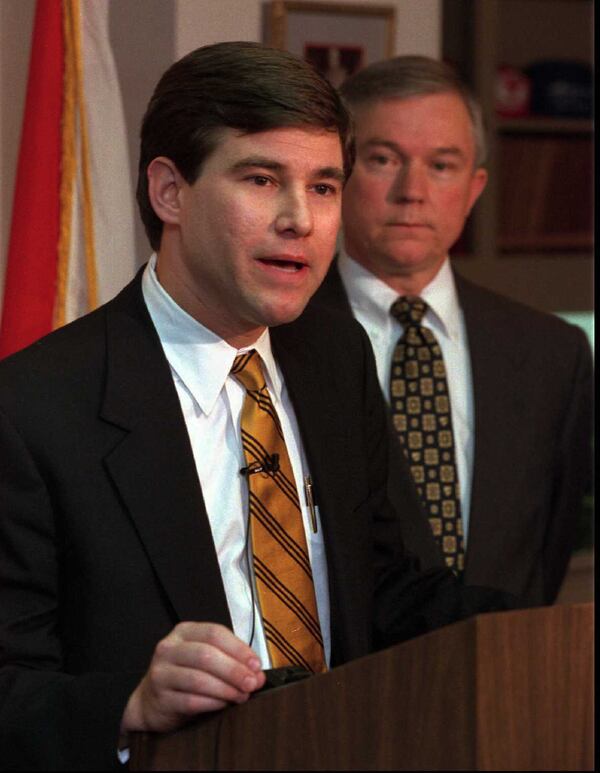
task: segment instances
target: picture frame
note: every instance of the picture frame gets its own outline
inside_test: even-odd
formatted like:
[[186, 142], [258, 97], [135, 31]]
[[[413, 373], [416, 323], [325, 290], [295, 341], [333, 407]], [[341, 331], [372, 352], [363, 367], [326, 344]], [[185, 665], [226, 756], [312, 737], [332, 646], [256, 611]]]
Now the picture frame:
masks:
[[357, 5], [348, 3], [316, 2], [309, 0], [271, 0], [266, 7], [264, 40], [267, 45], [286, 50], [313, 63], [322, 74], [337, 88], [345, 78], [367, 65], [394, 56], [396, 24], [396, 10], [394, 6], [384, 5]]

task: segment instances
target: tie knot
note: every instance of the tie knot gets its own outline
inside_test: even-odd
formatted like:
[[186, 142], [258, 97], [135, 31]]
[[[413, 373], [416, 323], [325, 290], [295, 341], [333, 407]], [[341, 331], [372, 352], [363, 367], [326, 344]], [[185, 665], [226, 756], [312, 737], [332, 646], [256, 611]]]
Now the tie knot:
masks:
[[252, 392], [261, 391], [265, 386], [265, 378], [262, 369], [260, 357], [255, 350], [251, 350], [240, 355], [236, 356], [230, 373], [242, 384], [247, 391]]
[[401, 296], [395, 301], [390, 308], [390, 312], [404, 327], [411, 324], [416, 325], [420, 324], [428, 307], [427, 303], [418, 297]]

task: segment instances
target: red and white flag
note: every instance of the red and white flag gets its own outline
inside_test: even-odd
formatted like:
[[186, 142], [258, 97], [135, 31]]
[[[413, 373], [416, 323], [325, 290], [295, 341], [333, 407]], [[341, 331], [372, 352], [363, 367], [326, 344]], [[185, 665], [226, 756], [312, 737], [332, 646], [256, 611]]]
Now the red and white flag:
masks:
[[108, 0], [37, 0], [26, 100], [15, 188], [0, 333], [0, 357], [6, 356], [110, 299], [131, 279], [135, 271], [134, 210], [125, 124], [118, 78], [109, 42]]

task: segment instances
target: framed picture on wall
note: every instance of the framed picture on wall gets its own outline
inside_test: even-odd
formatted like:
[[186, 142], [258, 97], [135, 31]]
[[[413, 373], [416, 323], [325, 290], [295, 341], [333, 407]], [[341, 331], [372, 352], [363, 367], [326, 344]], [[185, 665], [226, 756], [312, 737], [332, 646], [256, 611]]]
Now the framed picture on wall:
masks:
[[322, 74], [336, 87], [348, 76], [370, 63], [393, 56], [395, 36], [395, 7], [382, 5], [360, 5], [326, 2], [312, 2], [308, 0], [271, 0], [266, 7], [265, 31], [264, 38], [266, 44], [289, 51], [313, 63]]

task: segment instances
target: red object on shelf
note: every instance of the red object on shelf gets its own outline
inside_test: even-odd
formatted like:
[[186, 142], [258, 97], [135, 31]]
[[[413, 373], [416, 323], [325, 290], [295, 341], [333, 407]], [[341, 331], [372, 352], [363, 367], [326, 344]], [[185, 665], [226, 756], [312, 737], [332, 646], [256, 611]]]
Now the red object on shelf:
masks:
[[497, 69], [495, 94], [496, 102], [496, 111], [498, 115], [506, 117], [519, 117], [529, 115], [531, 96], [531, 83], [529, 78], [520, 70], [509, 65], [500, 65]]

